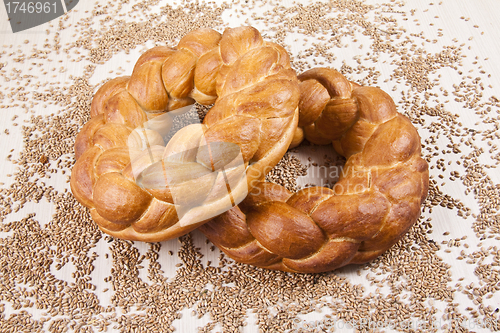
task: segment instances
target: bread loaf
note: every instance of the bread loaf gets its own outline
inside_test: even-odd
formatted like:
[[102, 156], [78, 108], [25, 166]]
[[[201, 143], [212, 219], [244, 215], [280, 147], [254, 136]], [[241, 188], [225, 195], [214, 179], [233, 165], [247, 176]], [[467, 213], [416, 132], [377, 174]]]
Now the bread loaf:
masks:
[[[378, 88], [361, 86], [348, 80], [337, 71], [327, 68], [315, 68], [296, 77], [285, 49], [275, 44], [263, 41], [258, 31], [250, 27], [225, 30], [222, 35], [210, 29], [196, 30], [183, 37], [176, 48], [156, 47], [143, 54], [137, 62], [131, 76], [114, 79], [103, 85], [94, 97], [90, 111], [91, 119], [82, 129], [75, 141], [76, 163], [72, 171], [71, 188], [78, 201], [89, 208], [93, 219], [104, 232], [123, 239], [149, 241], [161, 241], [182, 235], [197, 227], [226, 254], [237, 261], [262, 267], [293, 272], [324, 272], [352, 263], [364, 263], [382, 254], [401, 238], [419, 217], [421, 205], [428, 192], [428, 165], [421, 157], [420, 137], [410, 121], [398, 112], [390, 96]], [[297, 146], [305, 138], [316, 144], [332, 144], [335, 150], [347, 159], [341, 177], [333, 188], [314, 187], [291, 193], [281, 186], [261, 181], [266, 173], [279, 161], [289, 146]], [[171, 114], [195, 101], [204, 104], [216, 103], [201, 124], [187, 126], [172, 137], [166, 146], [163, 140], [171, 122]]]
[[291, 193], [279, 185], [263, 182], [254, 187], [242, 203], [199, 228], [215, 245], [236, 261], [267, 268], [293, 272], [320, 272], [329, 271], [351, 263], [365, 263], [385, 252], [403, 236], [419, 217], [421, 205], [427, 196], [428, 188], [428, 164], [421, 156], [420, 137], [408, 118], [396, 111], [396, 107], [390, 96], [378, 88], [361, 86], [349, 81], [336, 70], [325, 68], [315, 68], [300, 75], [300, 119], [294, 142], [299, 143], [303, 137], [316, 144], [332, 144], [336, 151], [347, 158], [341, 177], [332, 189], [321, 187], [306, 188], [295, 193]]
[[[247, 193], [284, 155], [293, 137], [298, 121], [299, 88], [296, 74], [291, 68], [287, 52], [279, 45], [264, 41], [258, 31], [250, 26], [226, 30], [222, 35], [211, 29], [200, 29], [191, 32], [182, 38], [176, 48], [156, 47], [145, 52], [138, 60], [130, 77], [120, 77], [107, 82], [96, 93], [91, 104], [90, 121], [83, 126], [75, 141], [76, 162], [72, 170], [71, 189], [77, 200], [90, 209], [91, 215], [102, 231], [119, 238], [154, 242], [169, 239], [186, 233], [240, 202]], [[163, 137], [170, 121], [167, 113], [194, 103], [194, 101], [204, 104], [215, 103], [202, 124], [190, 126], [176, 134], [165, 148]], [[235, 157], [235, 161], [223, 160], [229, 155]], [[227, 155], [235, 146], [239, 150]]]

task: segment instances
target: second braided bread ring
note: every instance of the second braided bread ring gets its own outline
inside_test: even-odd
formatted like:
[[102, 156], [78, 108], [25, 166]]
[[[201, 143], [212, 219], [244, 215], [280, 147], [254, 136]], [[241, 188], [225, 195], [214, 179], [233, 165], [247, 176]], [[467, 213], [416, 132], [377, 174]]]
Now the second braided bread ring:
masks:
[[237, 261], [266, 268], [294, 272], [325, 272], [353, 263], [365, 263], [385, 252], [403, 236], [420, 216], [421, 205], [427, 196], [428, 188], [428, 164], [421, 156], [420, 137], [408, 118], [396, 111], [396, 107], [390, 96], [378, 88], [361, 86], [349, 81], [336, 70], [325, 68], [316, 68], [299, 75], [301, 93], [299, 126], [295, 142], [300, 142], [304, 136], [313, 143], [322, 144], [332, 143], [336, 151], [347, 159], [341, 177], [332, 189], [321, 187], [312, 187], [293, 193], [278, 185], [262, 182], [252, 190], [241, 204], [200, 227], [201, 231], [227, 255]]
[[[224, 30], [222, 34], [210, 29], [194, 30], [182, 38], [176, 48], [156, 47], [147, 51], [139, 58], [130, 77], [120, 77], [105, 83], [94, 96], [90, 112], [91, 120], [84, 125], [75, 142], [75, 155], [77, 160], [71, 174], [71, 189], [77, 200], [90, 209], [92, 217], [101, 230], [118, 238], [156, 242], [183, 235], [242, 200], [244, 196], [282, 157], [288, 148], [296, 130], [298, 119], [299, 88], [296, 74], [291, 68], [288, 54], [281, 46], [263, 40], [259, 32], [250, 26]], [[206, 116], [203, 123], [179, 131], [164, 148], [163, 135], [164, 125], [157, 127], [154, 120], [166, 119], [164, 114], [195, 102], [203, 104], [216, 103]], [[240, 164], [231, 161], [219, 162], [229, 156], [224, 149], [239, 147]], [[176, 201], [172, 192], [174, 186], [179, 194]], [[245, 178], [239, 177], [241, 164]], [[183, 212], [182, 219], [178, 215], [179, 211]]]

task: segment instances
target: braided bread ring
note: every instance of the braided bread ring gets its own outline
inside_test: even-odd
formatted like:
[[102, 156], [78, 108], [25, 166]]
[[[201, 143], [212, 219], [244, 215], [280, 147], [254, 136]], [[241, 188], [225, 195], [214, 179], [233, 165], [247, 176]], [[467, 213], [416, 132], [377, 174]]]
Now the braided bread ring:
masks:
[[316, 68], [299, 75], [301, 94], [299, 128], [296, 133], [295, 143], [302, 141], [303, 135], [310, 141], [317, 144], [332, 143], [336, 151], [347, 158], [341, 177], [332, 189], [321, 187], [307, 188], [292, 194], [283, 187], [270, 183], [262, 182], [252, 190], [242, 203], [199, 228], [211, 241], [230, 257], [237, 261], [271, 269], [308, 273], [329, 271], [351, 263], [365, 263], [375, 258], [387, 250], [403, 236], [420, 216], [420, 207], [428, 192], [428, 164], [421, 157], [420, 137], [410, 121], [396, 111], [396, 107], [390, 96], [380, 89], [372, 87], [363, 87], [349, 81], [336, 70], [323, 68]]
[[[77, 160], [72, 170], [71, 189], [77, 200], [90, 209], [91, 216], [102, 231], [119, 238], [154, 242], [173, 238], [186, 233], [231, 207], [221, 210], [223, 198], [213, 199], [221, 188], [227, 192], [227, 174], [206, 174], [216, 169], [211, 150], [207, 155], [195, 150], [205, 144], [212, 142], [230, 142], [239, 146], [246, 170], [246, 183], [237, 185], [239, 196], [253, 186], [281, 159], [291, 142], [298, 122], [298, 104], [300, 95], [297, 77], [291, 67], [287, 52], [279, 45], [264, 41], [258, 31], [250, 26], [226, 30], [222, 35], [211, 29], [194, 30], [182, 38], [176, 48], [156, 47], [147, 51], [139, 58], [130, 77], [119, 77], [104, 84], [94, 96], [90, 110], [91, 120], [85, 124], [75, 141], [75, 155]], [[146, 188], [139, 186], [136, 180], [145, 172], [154, 178], [154, 170], [145, 169], [156, 162], [165, 169], [164, 159], [169, 159], [169, 169], [185, 178], [192, 170], [204, 176], [181, 184], [186, 189], [193, 189], [193, 199], [203, 196], [201, 204], [189, 211], [189, 217], [179, 221], [177, 210], [179, 205], [174, 202], [170, 189]], [[204, 124], [176, 134], [167, 147], [163, 147], [163, 134], [153, 128], [143, 128], [143, 124], [153, 122], [171, 111], [195, 102], [203, 104], [216, 103], [205, 118]], [[239, 203], [231, 196], [231, 205]]]

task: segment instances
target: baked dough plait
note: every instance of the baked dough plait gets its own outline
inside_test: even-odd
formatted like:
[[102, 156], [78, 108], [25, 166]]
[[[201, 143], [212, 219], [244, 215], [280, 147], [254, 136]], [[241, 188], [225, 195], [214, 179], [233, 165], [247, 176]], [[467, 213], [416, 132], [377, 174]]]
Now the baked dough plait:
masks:
[[[120, 77], [107, 82], [96, 93], [92, 102], [89, 122], [84, 125], [75, 142], [76, 163], [72, 169], [71, 188], [77, 200], [90, 209], [91, 216], [102, 231], [119, 238], [155, 242], [183, 235], [242, 200], [248, 192], [282, 157], [290, 145], [298, 120], [299, 89], [296, 74], [291, 68], [288, 54], [281, 46], [263, 40], [259, 32], [250, 26], [224, 30], [222, 34], [210, 29], [200, 29], [191, 32], [182, 38], [176, 48], [156, 47], [145, 52], [138, 60], [130, 77]], [[167, 132], [168, 113], [195, 102], [203, 104], [215, 103], [202, 124], [190, 126], [178, 132], [164, 147], [163, 136]], [[239, 150], [237, 154], [226, 154], [236, 146]], [[240, 162], [228, 161], [228, 157], [239, 157]]]
[[201, 231], [225, 253], [236, 261], [267, 268], [293, 272], [321, 272], [328, 271], [353, 263], [365, 263], [385, 252], [404, 235], [420, 216], [420, 208], [428, 193], [428, 164], [421, 156], [420, 137], [408, 118], [396, 111], [396, 107], [390, 96], [378, 88], [361, 86], [349, 81], [336, 70], [325, 68], [315, 68], [300, 75], [300, 119], [295, 142], [300, 142], [304, 134], [309, 141], [318, 144], [332, 143], [336, 151], [347, 159], [340, 178], [333, 188], [313, 187], [291, 193], [281, 186], [264, 182], [253, 188], [241, 204], [200, 227]]

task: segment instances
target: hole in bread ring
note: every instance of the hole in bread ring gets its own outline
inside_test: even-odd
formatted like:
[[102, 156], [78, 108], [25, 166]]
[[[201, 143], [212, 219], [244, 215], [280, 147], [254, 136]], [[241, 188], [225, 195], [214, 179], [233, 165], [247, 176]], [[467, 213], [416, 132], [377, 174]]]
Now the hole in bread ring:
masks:
[[[420, 216], [420, 208], [427, 194], [429, 178], [427, 162], [421, 158], [420, 137], [408, 118], [398, 113], [391, 97], [380, 89], [371, 87], [363, 87], [350, 82], [337, 71], [327, 68], [315, 68], [300, 75], [300, 126], [293, 141], [297, 145], [304, 137], [314, 144], [332, 144], [336, 152], [347, 159], [338, 181], [332, 188], [320, 187], [311, 187], [292, 193], [279, 185], [263, 182], [257, 184], [241, 204], [199, 228], [217, 246], [230, 257], [240, 262], [277, 270], [309, 273], [329, 271], [351, 263], [364, 263], [373, 259], [386, 251], [404, 235]], [[255, 253], [268, 253], [268, 256], [256, 256]]]

